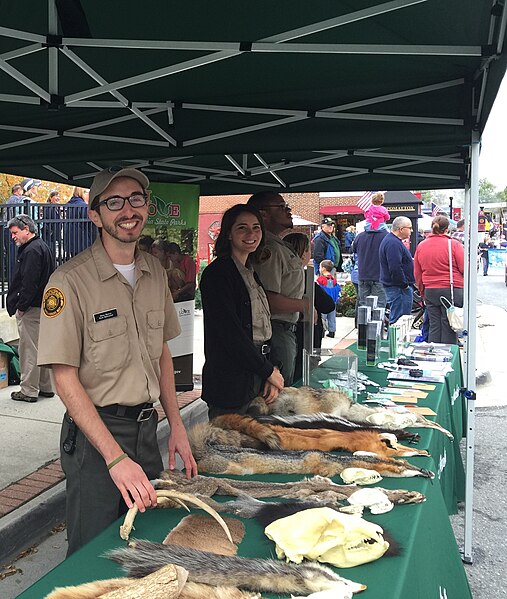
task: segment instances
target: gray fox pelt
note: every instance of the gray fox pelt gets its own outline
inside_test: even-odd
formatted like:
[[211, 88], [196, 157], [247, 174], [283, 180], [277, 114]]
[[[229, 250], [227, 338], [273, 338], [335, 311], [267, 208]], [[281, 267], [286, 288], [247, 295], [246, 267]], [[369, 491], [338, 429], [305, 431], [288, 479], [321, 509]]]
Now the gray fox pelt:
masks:
[[341, 578], [330, 569], [314, 563], [305, 563], [298, 565], [285, 563], [280, 561], [216, 555], [212, 553], [185, 548], [138, 540], [129, 543], [128, 547], [111, 551], [106, 556], [120, 564], [127, 572], [129, 576], [141, 577], [149, 574], [169, 563], [184, 567], [189, 573], [187, 580], [217, 586], [233, 586], [254, 591], [281, 593], [297, 593], [306, 594], [319, 591], [348, 588], [354, 592], [362, 590], [367, 587]]
[[[256, 398], [249, 407], [249, 413], [254, 416], [274, 414], [288, 416], [307, 414], [324, 413], [342, 417], [352, 422], [371, 426], [372, 424], [379, 425], [378, 418], [388, 415], [393, 415], [393, 412], [381, 407], [373, 408], [352, 401], [344, 392], [334, 389], [315, 389], [308, 387], [286, 387], [280, 393], [275, 401], [268, 404], [260, 397]], [[417, 414], [410, 413], [410, 417], [414, 419], [414, 424], [406, 424], [400, 428], [408, 426], [431, 428], [437, 429], [452, 439], [452, 434], [437, 423]], [[399, 423], [384, 422], [381, 426], [386, 429], [393, 430], [400, 427]]]
[[[339, 485], [326, 478], [318, 476], [302, 480], [282, 483], [240, 479], [238, 480], [198, 475], [188, 480], [183, 472], [167, 470], [161, 473], [161, 478], [153, 481], [154, 487], [158, 489], [177, 489], [183, 492], [195, 495], [205, 500], [214, 496], [225, 496], [240, 497], [245, 499], [256, 498], [273, 498], [280, 497], [288, 499], [303, 499], [335, 502], [345, 500], [360, 488], [354, 485]], [[418, 503], [425, 501], [425, 496], [419, 492], [401, 489], [393, 490], [381, 488], [390, 501], [395, 504]], [[215, 501], [212, 508], [219, 511], [216, 505], [220, 506], [227, 505]]]
[[[304, 428], [299, 429], [275, 424], [264, 424], [251, 417], [237, 414], [228, 414], [217, 417], [211, 421], [211, 425], [227, 430], [237, 431], [251, 438], [252, 442], [247, 445], [253, 448], [255, 439], [259, 441], [258, 448], [263, 449], [303, 450], [332, 451], [340, 450], [352, 453], [363, 451], [382, 457], [399, 457], [423, 455], [428, 456], [428, 451], [400, 445], [393, 433], [381, 433], [371, 430], [358, 430], [340, 431], [324, 428], [316, 429]], [[241, 437], [241, 446], [245, 446], [244, 437]]]
[[[362, 468], [375, 470], [385, 477], [404, 477], [421, 476], [433, 479], [433, 473], [413, 465], [405, 461], [366, 455], [360, 456], [336, 455], [318, 451], [261, 451], [242, 448], [242, 440], [245, 436], [237, 431], [223, 430], [206, 423], [197, 425], [189, 431], [188, 436], [194, 457], [201, 472], [234, 474], [238, 475], [261, 473], [316, 474], [330, 477], [340, 474], [346, 467]], [[269, 432], [275, 439], [275, 433]]]

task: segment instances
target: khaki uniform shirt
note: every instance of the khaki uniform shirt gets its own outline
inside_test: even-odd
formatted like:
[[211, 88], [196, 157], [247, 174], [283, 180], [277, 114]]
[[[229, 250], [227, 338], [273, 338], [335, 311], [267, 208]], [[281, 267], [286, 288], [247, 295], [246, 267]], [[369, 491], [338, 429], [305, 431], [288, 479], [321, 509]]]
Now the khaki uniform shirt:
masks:
[[118, 404], [130, 406], [159, 400], [160, 358], [164, 342], [179, 335], [181, 330], [168, 285], [166, 274], [157, 259], [144, 252], [136, 251], [135, 259], [136, 281], [134, 289], [115, 268], [98, 237], [94, 245], [57, 269], [50, 278], [43, 297], [38, 354], [38, 365], [64, 364], [77, 367], [80, 382], [96, 406]]
[[264, 289], [257, 282], [254, 277], [253, 270], [235, 259], [233, 255], [232, 259], [242, 277], [250, 297], [252, 316], [252, 326], [253, 342], [257, 344], [262, 343], [271, 339], [272, 333], [269, 304]]
[[[285, 242], [279, 237], [266, 231], [266, 241], [260, 263], [256, 263], [254, 267], [264, 287], [268, 291], [280, 294], [293, 299], [302, 299], [304, 292], [304, 273], [301, 261], [290, 245]], [[296, 323], [299, 317], [299, 312], [281, 313], [271, 315], [272, 320], [280, 320], [291, 323]]]

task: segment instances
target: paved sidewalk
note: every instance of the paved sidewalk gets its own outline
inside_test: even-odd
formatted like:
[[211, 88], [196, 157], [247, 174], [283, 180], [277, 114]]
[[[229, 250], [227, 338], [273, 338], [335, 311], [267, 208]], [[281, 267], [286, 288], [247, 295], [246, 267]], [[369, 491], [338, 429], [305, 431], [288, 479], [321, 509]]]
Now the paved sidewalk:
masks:
[[[0, 473], [0, 565], [15, 556], [22, 550], [45, 536], [55, 524], [64, 520], [65, 484], [59, 463], [59, 429], [64, 410], [59, 398], [41, 399], [33, 405], [10, 400], [10, 393], [19, 387], [9, 387], [0, 391], [0, 417], [2, 425], [2, 434], [0, 438], [0, 451], [2, 467]], [[507, 333], [507, 313], [504, 309], [481, 304], [478, 308], [478, 371], [488, 369], [492, 372], [487, 384], [478, 387], [477, 408], [501, 406], [506, 404], [503, 390], [507, 366], [501, 348]], [[344, 347], [356, 338], [352, 318], [337, 318], [337, 331], [335, 339], [323, 338], [323, 348]], [[197, 311], [195, 321], [194, 372], [200, 374], [203, 362], [202, 314]], [[200, 397], [200, 390], [196, 390], [178, 396], [183, 405]], [[167, 437], [168, 428], [165, 420], [159, 427], [163, 442]], [[458, 525], [456, 533], [459, 540], [462, 533]], [[481, 563], [481, 573], [485, 567]]]

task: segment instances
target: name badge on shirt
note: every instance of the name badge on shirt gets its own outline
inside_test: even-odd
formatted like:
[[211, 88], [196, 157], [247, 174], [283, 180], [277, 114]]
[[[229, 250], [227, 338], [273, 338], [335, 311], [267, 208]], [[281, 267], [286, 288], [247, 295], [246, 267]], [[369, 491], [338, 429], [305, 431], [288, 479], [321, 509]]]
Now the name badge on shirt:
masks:
[[97, 323], [98, 322], [112, 318], [117, 317], [118, 315], [117, 309], [111, 309], [105, 311], [93, 314], [94, 321]]

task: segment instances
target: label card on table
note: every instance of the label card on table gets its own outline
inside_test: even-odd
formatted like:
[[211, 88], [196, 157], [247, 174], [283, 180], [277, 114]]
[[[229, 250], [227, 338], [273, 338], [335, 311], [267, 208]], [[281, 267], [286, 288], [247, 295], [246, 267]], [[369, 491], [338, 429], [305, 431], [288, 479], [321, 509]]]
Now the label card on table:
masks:
[[425, 416], [436, 416], [436, 412], [431, 409], [432, 408], [426, 407], [414, 407], [410, 406], [412, 407], [407, 407], [407, 410], [413, 413]]

